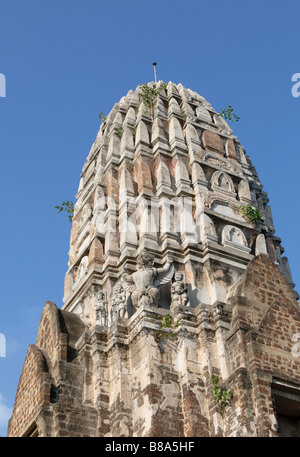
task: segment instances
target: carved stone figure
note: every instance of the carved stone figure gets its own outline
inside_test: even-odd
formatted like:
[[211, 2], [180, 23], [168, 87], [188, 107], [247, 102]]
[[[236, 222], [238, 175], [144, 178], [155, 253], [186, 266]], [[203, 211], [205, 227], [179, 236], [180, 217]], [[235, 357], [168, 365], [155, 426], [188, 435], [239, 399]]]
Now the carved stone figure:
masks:
[[113, 289], [112, 304], [112, 319], [114, 320], [118, 318], [119, 317], [123, 318], [127, 318], [128, 314], [126, 304], [126, 295], [121, 282], [117, 282], [114, 287]]
[[108, 317], [107, 309], [108, 305], [106, 299], [105, 294], [101, 289], [97, 294], [97, 298], [96, 305], [95, 310], [96, 308], [96, 322], [103, 326], [107, 326], [108, 322], [107, 321], [107, 315]]
[[213, 314], [215, 316], [227, 317], [228, 316], [228, 312], [225, 307], [225, 304], [220, 302], [217, 302], [214, 307]]
[[159, 297], [159, 286], [165, 284], [170, 281], [174, 273], [174, 269], [172, 261], [170, 257], [163, 268], [153, 268], [154, 260], [154, 256], [150, 253], [146, 251], [143, 251], [138, 258], [138, 263], [139, 267], [138, 271], [132, 274], [122, 273], [122, 277], [121, 279], [124, 289], [130, 292], [133, 305], [137, 308], [141, 306], [146, 305], [158, 307]]
[[189, 299], [188, 301], [187, 287], [184, 280], [184, 274], [180, 272], [176, 272], [174, 277], [174, 281], [171, 287], [171, 305], [172, 307], [177, 305], [186, 306], [190, 306]]

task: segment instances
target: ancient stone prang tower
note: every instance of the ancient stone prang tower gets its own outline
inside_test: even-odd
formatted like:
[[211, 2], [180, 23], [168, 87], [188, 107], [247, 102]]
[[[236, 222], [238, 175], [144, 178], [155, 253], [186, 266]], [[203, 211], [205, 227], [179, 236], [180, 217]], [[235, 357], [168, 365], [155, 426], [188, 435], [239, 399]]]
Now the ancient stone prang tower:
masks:
[[[268, 197], [248, 156], [229, 126], [203, 97], [179, 84], [160, 82], [132, 90], [115, 105], [103, 123], [83, 167], [72, 222], [68, 268], [65, 279], [64, 305], [60, 310], [52, 301], [45, 304], [35, 345], [29, 347], [21, 376], [8, 432], [9, 436], [158, 436], [181, 437], [214, 436], [258, 436], [299, 435], [300, 401], [300, 365], [299, 361], [300, 321], [299, 303], [281, 241], [275, 234]], [[216, 401], [217, 388], [223, 401]]]

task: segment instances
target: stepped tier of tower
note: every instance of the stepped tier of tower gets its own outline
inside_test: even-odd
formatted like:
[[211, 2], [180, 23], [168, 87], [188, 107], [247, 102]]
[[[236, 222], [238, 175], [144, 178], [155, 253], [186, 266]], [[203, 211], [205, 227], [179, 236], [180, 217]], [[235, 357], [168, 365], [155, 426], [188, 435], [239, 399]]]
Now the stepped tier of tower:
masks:
[[[184, 275], [190, 307], [196, 307], [200, 302], [209, 305], [225, 301], [228, 291], [244, 271], [250, 260], [260, 253], [267, 254], [293, 285], [287, 260], [282, 254], [281, 240], [275, 234], [268, 197], [248, 156], [227, 123], [204, 98], [181, 84], [159, 82], [148, 84], [157, 94], [151, 106], [146, 105], [140, 86], [132, 90], [115, 105], [104, 121], [83, 167], [74, 211], [69, 256], [69, 266], [65, 281], [64, 309], [80, 314], [87, 324], [94, 325], [97, 319], [97, 299], [107, 302], [107, 324], [112, 323], [114, 287], [119, 288], [122, 271], [133, 272], [137, 269], [137, 258], [145, 249], [155, 257], [155, 267], [163, 267], [169, 255], [173, 258], [174, 268]], [[258, 223], [249, 222], [241, 210], [248, 205], [260, 212], [262, 217]], [[129, 317], [136, 311], [127, 292], [123, 290], [123, 294], [127, 295], [125, 308], [122, 309], [122, 317]], [[166, 287], [160, 295], [159, 307], [170, 308], [170, 293]]]

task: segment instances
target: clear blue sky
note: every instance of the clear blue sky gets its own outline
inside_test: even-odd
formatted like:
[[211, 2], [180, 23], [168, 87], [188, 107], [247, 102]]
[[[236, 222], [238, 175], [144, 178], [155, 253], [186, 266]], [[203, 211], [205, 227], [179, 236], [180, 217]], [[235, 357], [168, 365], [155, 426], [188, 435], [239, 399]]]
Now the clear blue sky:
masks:
[[108, 2], [100, 0], [0, 0], [0, 73], [5, 75], [7, 86], [6, 98], [0, 98], [1, 204], [2, 222], [0, 228], [1, 250], [1, 302], [0, 331], [7, 339], [6, 357], [0, 357], [0, 436], [6, 435], [5, 416], [13, 404], [19, 378], [29, 344], [34, 343], [45, 300], [51, 300], [61, 307], [71, 225], [66, 214], [56, 214], [54, 206], [65, 200], [73, 200], [77, 191], [81, 170], [100, 125], [99, 112], [107, 114], [120, 98], [139, 84], [153, 80], [153, 61], [157, 62], [158, 79], [180, 83], [204, 96], [218, 112], [230, 103], [241, 120], [231, 126], [253, 161], [265, 190], [269, 195], [277, 235], [282, 239], [290, 264], [296, 289], [300, 289], [299, 235], [300, 99], [292, 96], [292, 74], [300, 72], [299, 45], [300, 0], [205, 1], [201, 0], [154, 0], [147, 2], [133, 0]]

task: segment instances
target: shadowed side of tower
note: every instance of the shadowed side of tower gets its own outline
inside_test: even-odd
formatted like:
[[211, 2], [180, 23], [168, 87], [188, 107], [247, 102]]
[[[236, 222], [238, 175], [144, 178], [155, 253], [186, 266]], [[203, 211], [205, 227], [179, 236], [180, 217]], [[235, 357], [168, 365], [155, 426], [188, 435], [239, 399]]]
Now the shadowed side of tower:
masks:
[[[9, 429], [9, 436], [36, 434], [43, 436], [276, 436], [281, 433], [298, 433], [299, 378], [300, 370], [296, 339], [300, 332], [299, 306], [287, 260], [282, 254], [281, 241], [275, 233], [268, 197], [248, 156], [226, 122], [203, 97], [181, 85], [159, 81], [131, 91], [116, 104], [102, 124], [82, 170], [72, 223], [68, 269], [65, 279], [64, 305], [60, 311], [53, 303], [47, 303], [42, 316], [36, 344], [29, 347], [21, 377]], [[217, 377], [224, 401], [221, 408], [213, 395], [213, 381]], [[256, 220], [250, 217], [253, 213], [259, 216]], [[225, 402], [225, 389], [230, 394]]]

